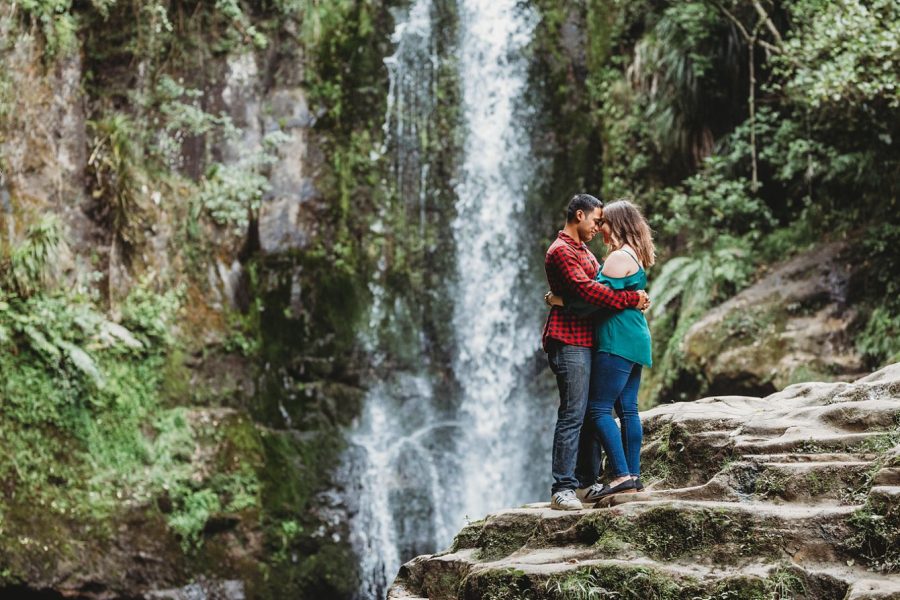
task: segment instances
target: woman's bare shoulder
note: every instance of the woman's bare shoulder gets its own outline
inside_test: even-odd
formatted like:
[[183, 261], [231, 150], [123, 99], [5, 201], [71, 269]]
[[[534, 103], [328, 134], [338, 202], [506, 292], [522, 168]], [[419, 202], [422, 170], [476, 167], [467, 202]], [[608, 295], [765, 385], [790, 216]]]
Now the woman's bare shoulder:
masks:
[[637, 270], [634, 260], [625, 252], [621, 250], [616, 250], [607, 257], [603, 265], [602, 274], [611, 277], [624, 277], [633, 274]]

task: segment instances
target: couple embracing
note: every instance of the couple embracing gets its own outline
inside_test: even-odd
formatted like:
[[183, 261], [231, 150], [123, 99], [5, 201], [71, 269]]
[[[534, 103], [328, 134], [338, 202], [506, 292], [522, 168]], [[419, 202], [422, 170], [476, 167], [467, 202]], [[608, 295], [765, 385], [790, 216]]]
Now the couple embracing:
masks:
[[[552, 448], [552, 509], [577, 510], [610, 495], [643, 490], [640, 478], [640, 455], [642, 432], [637, 399], [642, 369], [651, 365], [651, 338], [643, 311], [649, 307], [646, 271], [656, 260], [650, 227], [636, 206], [624, 199], [603, 206], [602, 201], [588, 194], [578, 194], [569, 201], [566, 224], [546, 253], [545, 266], [550, 290], [544, 299], [551, 307], [541, 341], [558, 384], [560, 401]], [[601, 265], [586, 244], [600, 232], [609, 252]], [[606, 454], [608, 481], [602, 484], [600, 474], [600, 445]], [[613, 410], [619, 416], [620, 427], [614, 421]]]

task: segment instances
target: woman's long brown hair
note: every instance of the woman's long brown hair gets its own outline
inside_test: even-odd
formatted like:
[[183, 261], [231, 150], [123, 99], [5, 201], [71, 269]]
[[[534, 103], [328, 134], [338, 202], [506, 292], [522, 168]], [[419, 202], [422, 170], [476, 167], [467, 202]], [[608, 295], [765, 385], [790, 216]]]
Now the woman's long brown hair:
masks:
[[603, 210], [604, 219], [609, 223], [611, 233], [618, 246], [615, 250], [626, 244], [632, 247], [637, 254], [638, 259], [645, 268], [655, 265], [656, 253], [652, 235], [652, 231], [638, 207], [628, 200], [620, 199], [605, 206]]

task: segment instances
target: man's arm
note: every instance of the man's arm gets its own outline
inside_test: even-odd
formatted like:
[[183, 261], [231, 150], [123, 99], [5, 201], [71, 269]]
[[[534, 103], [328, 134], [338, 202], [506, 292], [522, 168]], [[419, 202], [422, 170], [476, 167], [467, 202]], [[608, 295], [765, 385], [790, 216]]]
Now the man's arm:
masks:
[[585, 272], [577, 256], [567, 251], [564, 247], [560, 247], [547, 256], [548, 265], [557, 270], [567, 289], [572, 295], [594, 306], [621, 310], [626, 308], [637, 307], [643, 302], [642, 297], [638, 292], [625, 290], [615, 291], [589, 277]]

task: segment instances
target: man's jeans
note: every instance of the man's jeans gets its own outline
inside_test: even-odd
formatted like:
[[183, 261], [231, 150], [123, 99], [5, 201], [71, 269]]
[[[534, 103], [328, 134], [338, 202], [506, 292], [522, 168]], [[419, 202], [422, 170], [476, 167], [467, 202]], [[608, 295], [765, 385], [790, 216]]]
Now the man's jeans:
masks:
[[590, 486], [598, 476], [600, 462], [599, 445], [592, 425], [585, 420], [593, 354], [593, 349], [557, 343], [551, 340], [548, 346], [548, 359], [551, 369], [556, 376], [560, 395], [560, 402], [552, 449], [552, 472], [553, 478], [552, 493], [563, 490]]

